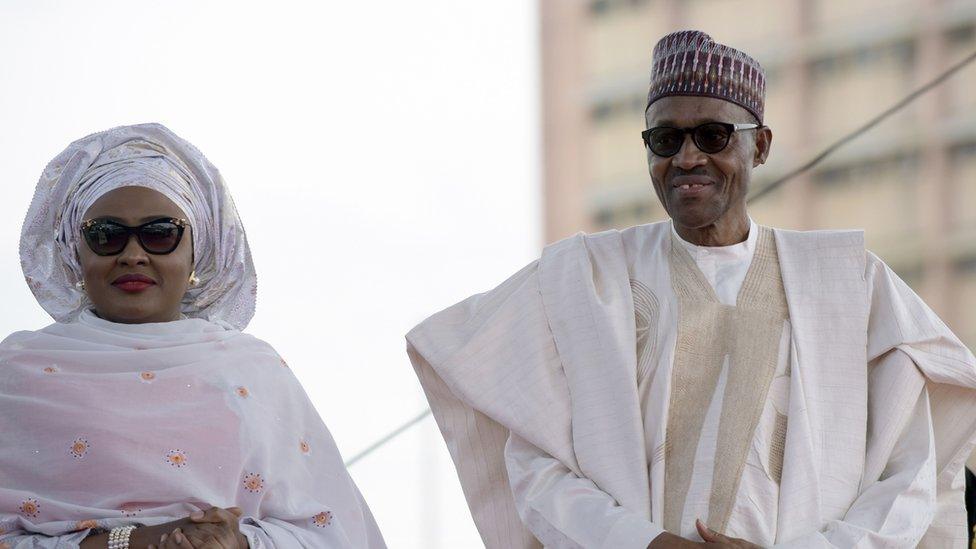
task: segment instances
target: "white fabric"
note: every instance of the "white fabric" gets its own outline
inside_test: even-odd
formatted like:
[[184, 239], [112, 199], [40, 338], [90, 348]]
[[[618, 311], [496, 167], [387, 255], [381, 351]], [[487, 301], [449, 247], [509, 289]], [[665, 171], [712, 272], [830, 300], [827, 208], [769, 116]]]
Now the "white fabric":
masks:
[[602, 547], [607, 548], [644, 548], [664, 530], [655, 524], [621, 506], [608, 494], [587, 478], [576, 475], [557, 460], [513, 432], [505, 448], [505, 461], [515, 502], [520, 516], [528, 529], [547, 547], [572, 548]]
[[291, 370], [270, 346], [255, 338], [201, 319], [142, 324], [115, 324], [84, 311], [73, 323], [56, 323], [39, 331], [14, 333], [0, 345], [0, 426], [5, 442], [0, 447], [0, 541], [12, 548], [75, 548], [95, 524], [103, 529], [128, 524], [152, 525], [179, 519], [211, 505], [243, 508], [242, 529], [252, 548], [385, 547], [375, 522], [345, 468], [334, 442]]
[[[788, 417], [789, 387], [789, 349], [792, 333], [787, 321], [783, 330], [776, 373], [749, 451], [738, 492], [726, 532], [729, 536], [745, 538], [765, 547], [775, 541], [779, 484], [770, 468], [770, 448], [778, 414]], [[740, 243], [719, 247], [699, 246], [683, 240], [671, 224], [673, 233], [688, 252], [713, 289], [720, 302], [729, 306], [735, 306], [740, 289], [753, 260], [759, 229], [751, 218], [748, 238]], [[694, 473], [685, 502], [680, 535], [701, 542], [695, 526], [695, 519], [707, 520], [715, 461], [723, 458], [716, 453], [721, 407], [727, 379], [728, 361], [727, 356], [702, 431], [694, 466]], [[656, 433], [660, 419], [653, 416], [660, 411], [649, 403], [650, 395], [660, 393], [652, 386], [655, 378], [649, 377], [638, 385], [645, 422], [645, 436], [649, 441], [665, 435]], [[653, 284], [647, 277], [657, 269], [644, 263], [651, 256], [638, 249], [628, 249], [633, 276], [647, 285]], [[675, 317], [670, 325], [659, 325], [658, 329], [677, 330]], [[633, 242], [625, 239], [625, 244]]]
[[[531, 517], [534, 523], [529, 529], [541, 530], [556, 522], [573, 531], [560, 545], [590, 547], [600, 545], [626, 511], [595, 485], [586, 486], [573, 483], [564, 468], [544, 452], [513, 434], [507, 446], [505, 457], [516, 501], [523, 515]], [[790, 332], [784, 329], [781, 357], [771, 392], [778, 397], [767, 401], [752, 447], [748, 455], [740, 489], [727, 532], [740, 538], [746, 536], [760, 544], [773, 543], [775, 533], [778, 485], [771, 475], [768, 462], [769, 446], [778, 413], [787, 414], [789, 377], [787, 373]], [[744, 242], [722, 247], [699, 246], [682, 239], [672, 226], [672, 232], [690, 254], [723, 304], [733, 306], [755, 253], [758, 229], [750, 219], [750, 231]], [[718, 437], [721, 397], [724, 393], [726, 377], [721, 375], [703, 428], [691, 486], [686, 501], [681, 536], [700, 541], [695, 525], [695, 518], [707, 519], [716, 441]], [[660, 394], [651, 375], [638, 381], [638, 390], [645, 419], [645, 440], [655, 440], [660, 418], [653, 417], [657, 410], [650, 405], [651, 394]], [[642, 521], [628, 533], [626, 539], [614, 539], [614, 546], [644, 547], [663, 530], [656, 524]], [[633, 240], [624, 240], [633, 276], [648, 285], [647, 274], [656, 270], [645, 263], [649, 255], [631, 247]], [[573, 487], [574, 497], [565, 501], [545, 495], [557, 491], [561, 482]], [[652, 461], [653, 449], [648, 449], [649, 461]], [[662, 328], [676, 330], [674, 324]], [[555, 535], [556, 530], [549, 528], [550, 535]]]
[[[550, 526], [556, 522], [573, 531], [573, 543], [551, 544], [547, 545], [592, 547], [600, 545], [625, 511], [597, 486], [567, 482], [567, 472], [543, 452], [514, 434], [506, 450], [506, 465], [511, 475], [516, 502], [525, 516], [546, 515], [547, 521], [536, 520], [530, 529], [541, 530], [548, 524], [550, 536], [557, 531]], [[778, 413], [788, 417], [789, 387], [789, 351], [791, 332], [787, 321], [783, 333], [777, 370], [750, 450], [726, 534], [746, 538], [760, 545], [771, 545], [775, 540], [779, 486], [770, 469], [770, 446]], [[754, 255], [758, 232], [757, 226], [751, 221], [749, 234], [744, 242], [722, 247], [699, 246], [682, 239], [672, 226], [672, 232], [690, 254], [723, 304], [733, 307]], [[680, 535], [700, 542], [694, 519], [707, 520], [712, 478], [716, 453], [722, 396], [725, 392], [726, 375], [722, 374], [719, 379], [703, 428], [694, 466], [695, 473], [686, 499]], [[666, 384], [666, 380], [652, 374], [637, 382], [644, 419], [645, 440], [663, 439], [664, 433], [656, 432], [663, 424], [655, 414], [660, 412], [651, 404], [652, 394], [659, 398], [668, 393], [653, 383]], [[631, 266], [631, 275], [645, 284], [652, 284], [649, 278], [657, 267], [645, 263], [652, 255], [635, 248], [635, 239], [625, 239], [624, 244]], [[613, 547], [644, 547], [663, 531], [657, 524], [642, 520], [641, 526], [632, 530], [626, 539], [615, 539]], [[555, 498], [551, 496], [558, 485], [555, 477], [572, 487], [573, 498]], [[654, 448], [647, 448], [650, 469], [658, 465], [653, 460]], [[676, 323], [656, 329], [676, 330]], [[562, 503], [566, 508], [552, 508]], [[577, 506], [575, 502], [589, 502]]]
[[[625, 241], [649, 252], [651, 291], [660, 298], [660, 326], [672, 325], [676, 314], [667, 264], [671, 235], [668, 223], [570, 238], [547, 248], [542, 257], [491, 292], [475, 296], [431, 317], [408, 334], [409, 352], [450, 449], [475, 520], [488, 547], [538, 547], [516, 524], [520, 518], [546, 546], [560, 547], [643, 546], [661, 522], [664, 467], [648, 468], [648, 448], [657, 448], [664, 440], [645, 440], [644, 419], [638, 398], [633, 310]], [[976, 425], [976, 359], [898, 277], [863, 248], [863, 236], [853, 232], [797, 232], [774, 230], [792, 326], [790, 346], [789, 420], [776, 528], [776, 543], [790, 547], [963, 547], [967, 533], [958, 480], [963, 462], [973, 449]], [[510, 432], [548, 456], [550, 463], [506, 470], [502, 443]], [[656, 337], [653, 375], [665, 391], [674, 347], [674, 330], [660, 330]], [[519, 501], [495, 487], [510, 481], [516, 492], [531, 484], [520, 471], [546, 469], [545, 489]], [[605, 514], [593, 514], [593, 486], [604, 492]], [[651, 398], [657, 417], [666, 420], [666, 398]], [[614, 539], [619, 531], [635, 532], [628, 543]], [[594, 525], [580, 535], [579, 523]]]
[[[754, 221], [750, 219], [750, 228], [747, 238], [742, 242], [726, 246], [699, 246], [684, 240], [670, 224], [672, 232], [689, 253], [702, 273], [709, 282], [720, 302], [726, 305], [734, 306], [741, 286], [746, 276], [754, 255], [758, 233], [758, 229]], [[638, 254], [634, 271], [638, 273], [648, 270], [641, 265], [646, 256]]]
[[86, 294], [75, 285], [82, 279], [77, 250], [81, 237], [80, 230], [85, 212], [102, 195], [119, 187], [142, 186], [161, 192], [184, 211], [192, 228], [195, 273], [201, 282], [188, 290], [181, 311], [189, 317], [202, 318], [243, 330], [253, 315], [256, 296], [256, 276], [244, 230], [231, 196], [219, 172], [195, 147], [160, 124], [142, 124], [116, 128], [91, 135], [74, 142], [48, 164], [38, 181], [33, 200], [23, 226], [20, 244], [21, 261], [26, 281], [40, 304], [57, 321], [69, 321], [91, 306]]

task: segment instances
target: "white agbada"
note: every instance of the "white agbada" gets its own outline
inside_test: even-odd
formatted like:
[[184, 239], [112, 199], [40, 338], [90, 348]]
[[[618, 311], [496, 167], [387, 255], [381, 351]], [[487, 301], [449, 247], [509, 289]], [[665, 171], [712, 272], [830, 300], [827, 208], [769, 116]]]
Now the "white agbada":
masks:
[[[286, 363], [265, 343], [241, 332], [254, 314], [257, 281], [244, 229], [230, 194], [219, 172], [196, 148], [160, 124], [117, 127], [77, 140], [48, 164], [40, 179], [21, 234], [21, 260], [26, 280], [41, 306], [59, 322], [36, 332], [17, 332], [0, 343], [0, 462], [0, 549], [75, 549], [92, 530], [127, 525], [155, 525], [179, 519], [209, 506], [242, 507], [241, 530], [252, 548], [381, 548], [385, 546], [374, 520], [344, 466], [333, 439]], [[97, 317], [82, 286], [78, 252], [81, 223], [88, 208], [103, 194], [124, 186], [145, 186], [165, 195], [183, 211], [192, 226], [194, 268], [200, 281], [184, 295], [180, 321], [120, 325]]]
[[[663, 503], [663, 463], [653, 466], [667, 419], [667, 385], [674, 349], [678, 311], [669, 273], [670, 222], [588, 236], [580, 235], [548, 247], [541, 258], [491, 292], [475, 296], [430, 318], [408, 334], [409, 350], [453, 457], [476, 522], [488, 547], [562, 547], [643, 547], [661, 531]], [[785, 405], [788, 418], [781, 478], [776, 491], [756, 490], [747, 466], [726, 533], [784, 547], [963, 547], [967, 537], [960, 471], [975, 442], [976, 414], [976, 360], [933, 313], [878, 258], [864, 251], [861, 233], [773, 231], [790, 315], [778, 375], [788, 366], [784, 398], [768, 397], [766, 408]], [[637, 363], [633, 281], [637, 277], [658, 300], [658, 354], [653, 361], [654, 388], [642, 397]], [[739, 275], [735, 267], [713, 279], [698, 257], [695, 261], [720, 298]], [[691, 488], [687, 501], [692, 511], [709, 489], [707, 481]], [[503, 456], [509, 438], [508, 466]]]
[[[778, 476], [770, 462], [769, 442], [776, 427], [778, 417], [788, 418], [788, 396], [789, 384], [788, 363], [790, 334], [788, 324], [781, 339], [776, 374], [742, 472], [742, 478], [726, 533], [734, 537], [746, 537], [759, 545], [768, 546], [774, 542], [779, 486]], [[541, 498], [535, 494], [545, 493], [555, 471], [568, 472], [543, 452], [513, 434], [506, 449], [506, 467], [509, 472], [517, 503], [521, 505], [520, 516], [547, 514], [553, 520], [563, 520], [562, 528], [572, 528], [574, 524], [588, 525], [577, 537], [577, 542], [584, 538], [591, 545], [598, 544], [599, 538], [585, 533], [599, 533], [591, 526], [597, 520], [591, 511], [585, 516], [566, 516], [560, 519], [544, 503], [552, 503], [555, 497]], [[759, 232], [755, 223], [751, 221], [747, 239], [741, 243], [722, 247], [698, 246], [683, 240], [672, 228], [673, 236], [691, 256], [721, 302], [728, 306], [735, 306], [740, 289], [752, 262]], [[695, 525], [696, 517], [708, 521], [713, 466], [722, 456], [716, 455], [720, 424], [720, 412], [727, 376], [721, 375], [703, 425], [694, 464], [694, 473], [685, 502], [680, 533], [685, 538], [701, 541]], [[645, 441], [657, 438], [657, 408], [653, 401], [666, 388], [666, 379], [644, 370], [638, 364], [638, 394], [644, 421]], [[626, 250], [630, 266], [634, 293], [650, 284], [647, 274], [653, 272], [655, 266], [646, 264], [647, 255], [630, 248]], [[627, 545], [644, 547], [665, 529], [650, 522], [646, 530], [638, 531]], [[585, 494], [590, 498], [606, 500], [606, 495], [596, 487], [578, 486], [573, 487], [575, 499]], [[607, 510], [612, 516], [614, 504], [608, 501]], [[654, 456], [654, 448], [647, 443], [648, 455]], [[653, 475], [654, 460], [652, 456], [649, 473]], [[727, 356], [724, 371], [728, 371]], [[634, 242], [625, 240], [625, 246]]]

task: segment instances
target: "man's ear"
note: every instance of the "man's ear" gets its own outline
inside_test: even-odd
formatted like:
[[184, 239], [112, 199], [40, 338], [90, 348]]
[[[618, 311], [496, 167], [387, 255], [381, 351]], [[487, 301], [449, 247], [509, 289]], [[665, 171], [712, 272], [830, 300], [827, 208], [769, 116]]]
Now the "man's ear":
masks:
[[765, 163], [768, 157], [773, 137], [771, 129], [767, 126], [762, 126], [756, 130], [756, 143], [753, 168]]

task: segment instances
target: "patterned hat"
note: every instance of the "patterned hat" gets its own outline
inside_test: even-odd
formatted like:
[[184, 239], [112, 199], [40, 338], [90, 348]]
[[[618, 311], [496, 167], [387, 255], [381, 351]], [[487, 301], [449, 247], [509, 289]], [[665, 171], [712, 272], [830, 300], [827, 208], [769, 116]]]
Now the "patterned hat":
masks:
[[660, 98], [668, 96], [701, 96], [718, 98], [740, 105], [751, 113], [762, 123], [765, 94], [765, 74], [759, 63], [745, 53], [725, 45], [714, 42], [710, 36], [702, 31], [691, 30], [672, 33], [662, 38], [654, 48], [647, 107]]

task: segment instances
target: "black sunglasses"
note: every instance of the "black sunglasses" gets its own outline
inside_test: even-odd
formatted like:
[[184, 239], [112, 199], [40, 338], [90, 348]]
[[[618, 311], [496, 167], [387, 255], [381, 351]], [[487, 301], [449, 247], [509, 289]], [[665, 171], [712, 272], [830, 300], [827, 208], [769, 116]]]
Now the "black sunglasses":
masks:
[[156, 255], [168, 254], [175, 250], [181, 241], [185, 229], [188, 225], [187, 220], [174, 218], [160, 218], [135, 227], [130, 227], [114, 221], [103, 219], [95, 219], [84, 222], [81, 228], [82, 234], [92, 252], [100, 256], [116, 255], [122, 252], [128, 244], [130, 237], [135, 234], [139, 243], [146, 252]]
[[664, 126], [659, 126], [645, 130], [641, 133], [642, 139], [646, 147], [657, 156], [668, 157], [676, 155], [680, 150], [684, 142], [684, 136], [690, 133], [695, 144], [703, 153], [714, 154], [726, 149], [733, 133], [737, 131], [756, 129], [762, 127], [757, 124], [738, 124], [715, 122], [710, 122], [691, 128], [680, 128]]

